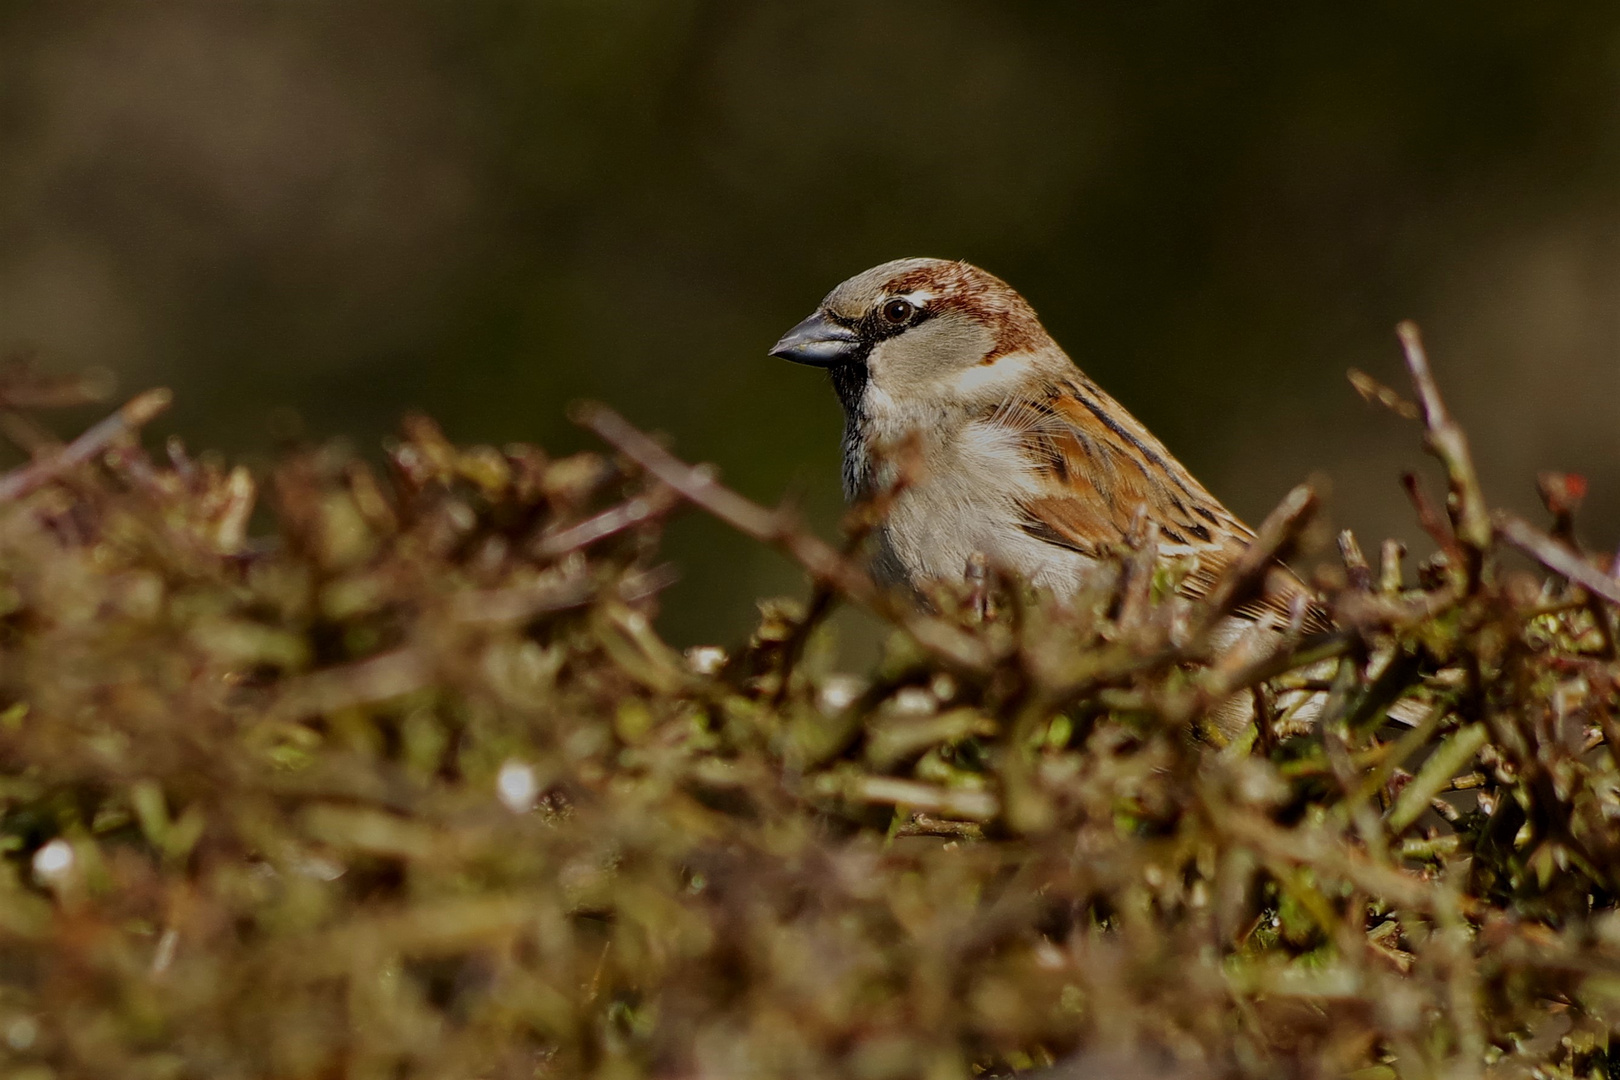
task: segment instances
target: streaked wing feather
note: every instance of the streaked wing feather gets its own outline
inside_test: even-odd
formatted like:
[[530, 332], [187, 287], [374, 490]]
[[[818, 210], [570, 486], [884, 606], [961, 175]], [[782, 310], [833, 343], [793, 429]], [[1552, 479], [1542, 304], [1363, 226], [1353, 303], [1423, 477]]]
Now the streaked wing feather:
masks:
[[[1267, 590], [1263, 595], [1236, 608], [1233, 614], [1258, 621], [1269, 618], [1280, 624], [1287, 624], [1292, 617], [1295, 598], [1302, 595], [1306, 602], [1303, 627], [1307, 632], [1324, 632], [1333, 629], [1330, 616], [1301, 580], [1287, 567], [1278, 562], [1266, 581]], [[1181, 594], [1194, 599], [1206, 598], [1243, 548], [1238, 545], [1224, 557], [1200, 558], [1197, 566], [1182, 579]]]
[[[1182, 580], [1182, 593], [1192, 598], [1206, 597], [1253, 535], [1170, 454], [1145, 428], [1085, 377], [1077, 374], [1072, 382], [1048, 397], [1010, 402], [999, 408], [995, 420], [1016, 432], [1043, 481], [1040, 492], [1022, 501], [1028, 534], [1095, 558], [1125, 541], [1140, 506], [1159, 527], [1160, 550], [1168, 558], [1196, 556], [1196, 565]], [[1311, 596], [1305, 584], [1279, 564], [1280, 573], [1272, 573], [1266, 595], [1238, 609], [1238, 614], [1255, 620], [1271, 616], [1286, 624], [1296, 595]], [[1313, 599], [1307, 608], [1306, 629], [1323, 630], [1332, 625]]]

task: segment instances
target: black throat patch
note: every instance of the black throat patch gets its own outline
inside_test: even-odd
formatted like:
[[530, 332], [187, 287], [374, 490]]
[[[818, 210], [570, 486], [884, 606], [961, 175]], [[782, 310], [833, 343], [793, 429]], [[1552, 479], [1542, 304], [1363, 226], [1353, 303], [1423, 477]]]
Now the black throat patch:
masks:
[[839, 364], [828, 369], [831, 382], [848, 419], [853, 421], [858, 417], [864, 418], [864, 396], [869, 380], [869, 372], [863, 356], [860, 362]]
[[828, 369], [832, 385], [845, 414], [845, 427], [843, 441], [843, 479], [846, 496], [852, 501], [870, 494], [872, 464], [866, 454], [865, 429], [869, 419], [865, 399], [870, 380], [869, 363], [873, 349], [880, 343], [934, 317], [935, 312], [921, 307], [906, 324], [889, 324], [874, 312], [858, 320], [827, 313], [827, 319], [856, 332], [861, 346], [850, 359]]

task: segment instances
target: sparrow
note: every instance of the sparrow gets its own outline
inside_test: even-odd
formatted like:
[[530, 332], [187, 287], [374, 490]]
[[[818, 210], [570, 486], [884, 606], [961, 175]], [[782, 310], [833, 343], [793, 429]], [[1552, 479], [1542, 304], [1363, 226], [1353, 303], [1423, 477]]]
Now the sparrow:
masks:
[[[857, 502], [891, 489], [894, 497], [876, 533], [875, 575], [925, 593], [932, 582], [961, 579], [970, 560], [978, 558], [1059, 595], [1072, 595], [1127, 540], [1140, 515], [1156, 526], [1159, 557], [1189, 566], [1179, 588], [1188, 597], [1203, 597], [1255, 535], [1193, 476], [1132, 414], [1081, 371], [1045, 329], [1029, 303], [1004, 281], [967, 262], [911, 257], [878, 265], [843, 282], [769, 351], [772, 356], [826, 369], [846, 417], [841, 448], [845, 497]], [[1327, 629], [1327, 620], [1296, 576], [1279, 567], [1263, 596], [1237, 612], [1244, 624], [1286, 625], [1291, 616], [1312, 630]], [[897, 486], [896, 447], [908, 446], [914, 466]]]

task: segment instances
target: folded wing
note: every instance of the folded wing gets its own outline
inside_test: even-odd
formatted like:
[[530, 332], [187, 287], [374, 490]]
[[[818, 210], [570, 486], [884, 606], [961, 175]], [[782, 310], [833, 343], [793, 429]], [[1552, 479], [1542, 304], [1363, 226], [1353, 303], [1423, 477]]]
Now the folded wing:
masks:
[[[1192, 558], [1196, 563], [1180, 584], [1184, 596], [1205, 597], [1254, 535], [1213, 496], [1137, 421], [1081, 374], [1045, 398], [1014, 400], [999, 408], [994, 421], [1014, 431], [1041, 480], [1036, 492], [1021, 501], [1026, 532], [1040, 539], [1096, 558], [1117, 547], [1127, 538], [1140, 507], [1158, 527], [1160, 552], [1165, 558]], [[1286, 623], [1298, 595], [1307, 597], [1306, 629], [1327, 630], [1332, 624], [1301, 581], [1279, 564], [1265, 595], [1237, 611], [1254, 620], [1270, 615]]]

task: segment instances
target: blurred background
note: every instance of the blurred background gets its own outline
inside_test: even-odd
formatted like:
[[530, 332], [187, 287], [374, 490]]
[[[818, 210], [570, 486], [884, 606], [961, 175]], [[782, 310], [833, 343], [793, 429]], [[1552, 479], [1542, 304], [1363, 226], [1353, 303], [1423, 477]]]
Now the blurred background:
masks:
[[[570, 399], [600, 397], [760, 500], [797, 497], [826, 534], [836, 523], [839, 411], [821, 373], [768, 359], [764, 351], [843, 277], [897, 255], [965, 257], [1007, 279], [1030, 299], [1061, 344], [1241, 515], [1257, 520], [1290, 485], [1315, 472], [1332, 479], [1331, 514], [1364, 536], [1420, 539], [1396, 478], [1422, 460], [1416, 428], [1364, 406], [1343, 377], [1355, 365], [1405, 387], [1392, 325], [1418, 318], [1451, 403], [1469, 428], [1491, 500], [1531, 510], [1536, 469], [1587, 473], [1586, 540], [1612, 547], [1620, 521], [1620, 4], [1468, 0], [1350, 5], [1153, 3], [564, 0], [356, 3], [84, 3], [0, 4], [0, 353], [32, 349], [49, 368], [111, 367], [125, 392], [164, 383], [179, 395], [167, 427], [196, 444], [259, 457], [291, 429], [373, 448], [407, 408], [428, 410], [460, 442], [538, 441], [556, 453], [590, 445], [563, 415]], [[791, 565], [691, 515], [674, 528], [668, 548], [685, 575], [667, 598], [663, 628], [679, 643], [737, 638], [752, 623], [754, 597], [804, 589]]]

